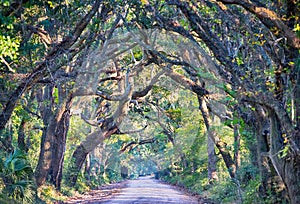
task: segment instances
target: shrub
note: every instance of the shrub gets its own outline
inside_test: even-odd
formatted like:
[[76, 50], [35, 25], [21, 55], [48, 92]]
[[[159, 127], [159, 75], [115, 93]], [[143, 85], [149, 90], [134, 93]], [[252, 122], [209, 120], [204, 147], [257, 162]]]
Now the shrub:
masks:
[[28, 161], [26, 153], [18, 149], [16, 149], [6, 157], [4, 161], [2, 159], [0, 162], [1, 170], [0, 168], [0, 173], [4, 186], [2, 190], [2, 194], [6, 196], [6, 198], [13, 199], [17, 201], [27, 202], [29, 203], [33, 203], [35, 198], [36, 193], [34, 184], [33, 179], [33, 171]]

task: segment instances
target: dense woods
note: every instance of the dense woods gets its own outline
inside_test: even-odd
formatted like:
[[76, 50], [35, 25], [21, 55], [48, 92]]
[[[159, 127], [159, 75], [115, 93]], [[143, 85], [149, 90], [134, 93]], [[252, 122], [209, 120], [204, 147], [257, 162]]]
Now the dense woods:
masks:
[[189, 1], [175, 0], [91, 0], [79, 1], [75, 0], [55, 1], [26, 0], [20, 1], [1, 0], [0, 5], [0, 156], [0, 202], [49, 203], [64, 199], [77, 191], [83, 193], [104, 184], [154, 173], [155, 177], [185, 188], [217, 203], [300, 203], [300, 2], [293, 0], [270, 1], [254, 0], [193, 0]]

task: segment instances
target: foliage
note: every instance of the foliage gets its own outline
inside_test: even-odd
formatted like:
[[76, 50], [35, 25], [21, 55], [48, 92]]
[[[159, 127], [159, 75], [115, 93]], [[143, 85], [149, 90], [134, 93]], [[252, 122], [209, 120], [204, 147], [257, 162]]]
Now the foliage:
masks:
[[[297, 139], [299, 132], [299, 73], [300, 3], [295, 1], [235, 1], [228, 4], [224, 1], [199, 1], [111, 0], [99, 1], [99, 6], [88, 21], [88, 14], [96, 1], [55, 0], [49, 1], [32, 0], [28, 1], [15, 1], [1, 0], [0, 5], [0, 104], [1, 111], [0, 164], [0, 201], [7, 198], [8, 202], [35, 202], [36, 194], [33, 170], [48, 158], [49, 163], [43, 176], [46, 183], [38, 189], [38, 197], [48, 203], [65, 199], [59, 193], [59, 185], [53, 181], [53, 171], [55, 164], [62, 173], [62, 193], [70, 195], [76, 190], [82, 193], [102, 185], [153, 173], [158, 178], [223, 203], [277, 203], [279, 198], [287, 200], [284, 191], [293, 185], [297, 187], [289, 178], [298, 178], [299, 170]], [[207, 155], [209, 141], [206, 137], [213, 137], [215, 146], [218, 181], [208, 181], [208, 162], [212, 159]], [[96, 147], [87, 151], [83, 145], [95, 131], [104, 131], [105, 139], [94, 138], [88, 145]], [[234, 176], [228, 174], [229, 167], [224, 158], [224, 151], [232, 161], [236, 171]], [[74, 188], [67, 187], [69, 177], [79, 174]], [[276, 161], [262, 162], [261, 155], [276, 155]], [[76, 150], [82, 146], [81, 164], [76, 163]], [[207, 103], [207, 115], [199, 110], [201, 100]], [[278, 176], [283, 179], [282, 187], [273, 180]], [[53, 160], [57, 152], [63, 152], [59, 159]], [[44, 155], [44, 150], [49, 150], [50, 156]], [[78, 171], [71, 172], [72, 167], [77, 166]], [[49, 140], [49, 147], [42, 148]], [[262, 187], [268, 190], [262, 193]], [[117, 117], [121, 109], [122, 115]]]
[[43, 185], [37, 189], [37, 194], [39, 198], [42, 203], [46, 203], [48, 204], [57, 202], [62, 201], [66, 199], [66, 197], [61, 194], [61, 193], [56, 190], [54, 186], [50, 185]]
[[9, 57], [12, 60], [17, 59], [18, 50], [20, 42], [16, 40], [10, 38], [12, 37], [8, 36], [0, 36], [0, 47], [1, 51], [0, 56], [3, 61], [4, 56], [5, 57]]
[[79, 174], [79, 175], [75, 188], [78, 192], [82, 194], [90, 190], [90, 188], [83, 174]]
[[35, 195], [34, 184], [32, 179], [33, 171], [28, 160], [27, 156], [22, 150], [16, 149], [6, 157], [4, 161], [2, 159], [0, 164], [1, 168], [0, 172], [4, 187], [2, 190], [2, 194], [9, 198], [19, 201], [32, 203], [35, 199]]

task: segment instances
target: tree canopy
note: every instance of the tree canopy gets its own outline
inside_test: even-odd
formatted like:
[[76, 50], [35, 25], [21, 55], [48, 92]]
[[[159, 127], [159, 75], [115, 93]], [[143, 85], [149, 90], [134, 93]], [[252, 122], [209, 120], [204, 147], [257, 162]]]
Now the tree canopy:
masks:
[[293, 0], [276, 1], [244, 0], [193, 0], [189, 1], [175, 0], [85, 0], [46, 1], [32, 0], [14, 1], [2, 0], [0, 4], [1, 11], [0, 16], [0, 156], [0, 199], [27, 202], [50, 202], [61, 199], [49, 194], [50, 188], [65, 195], [70, 194], [73, 189], [83, 192], [103, 184], [153, 173], [158, 178], [183, 187], [217, 202], [258, 203], [275, 203], [279, 201], [296, 204], [300, 202], [300, 19], [300, 3]]

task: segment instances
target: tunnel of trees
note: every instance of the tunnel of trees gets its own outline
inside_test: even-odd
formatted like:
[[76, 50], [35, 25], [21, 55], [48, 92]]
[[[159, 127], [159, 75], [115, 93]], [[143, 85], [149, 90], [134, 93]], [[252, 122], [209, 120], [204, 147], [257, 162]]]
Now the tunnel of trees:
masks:
[[32, 0], [1, 0], [0, 5], [0, 145], [0, 202], [12, 200], [23, 202], [50, 202], [60, 198], [53, 194], [68, 195], [74, 190], [84, 192], [106, 183], [114, 182], [153, 173], [158, 178], [183, 187], [217, 202], [228, 203], [300, 203], [300, 2], [293, 0], [272, 1], [268, 0], [160, 0], [54, 0], [50, 1]]

